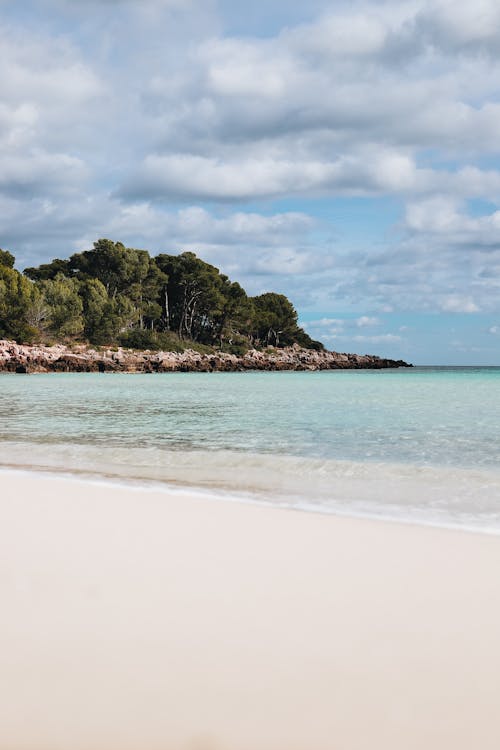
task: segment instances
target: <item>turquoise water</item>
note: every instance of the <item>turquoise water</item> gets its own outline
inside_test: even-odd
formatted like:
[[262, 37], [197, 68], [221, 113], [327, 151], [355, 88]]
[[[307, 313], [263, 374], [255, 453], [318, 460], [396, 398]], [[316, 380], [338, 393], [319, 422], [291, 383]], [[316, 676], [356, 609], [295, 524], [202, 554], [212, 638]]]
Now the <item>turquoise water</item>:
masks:
[[409, 370], [319, 372], [315, 373], [186, 373], [158, 375], [55, 374], [30, 376], [2, 375], [0, 379], [0, 465], [82, 473], [129, 480], [162, 482], [177, 487], [186, 486], [310, 510], [387, 517], [500, 532], [500, 368], [416, 368]]

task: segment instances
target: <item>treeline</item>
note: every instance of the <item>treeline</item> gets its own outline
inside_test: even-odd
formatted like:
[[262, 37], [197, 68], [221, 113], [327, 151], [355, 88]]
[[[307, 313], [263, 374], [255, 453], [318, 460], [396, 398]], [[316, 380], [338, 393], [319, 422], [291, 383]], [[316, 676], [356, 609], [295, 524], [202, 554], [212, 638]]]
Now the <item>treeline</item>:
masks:
[[285, 346], [297, 343], [307, 348], [322, 349], [322, 344], [311, 339], [297, 323], [297, 314], [291, 302], [283, 295], [270, 292], [250, 298], [241, 286], [189, 251], [176, 255], [162, 254], [152, 257], [147, 251], [124, 247], [122, 243], [100, 238], [89, 251], [74, 254], [67, 260], [57, 259], [37, 267], [26, 268], [23, 274], [14, 268], [15, 259], [11, 252], [0, 250], [0, 336], [26, 343], [54, 341], [86, 341], [96, 345], [119, 344], [133, 348], [179, 349], [193, 343], [242, 354], [250, 346]]

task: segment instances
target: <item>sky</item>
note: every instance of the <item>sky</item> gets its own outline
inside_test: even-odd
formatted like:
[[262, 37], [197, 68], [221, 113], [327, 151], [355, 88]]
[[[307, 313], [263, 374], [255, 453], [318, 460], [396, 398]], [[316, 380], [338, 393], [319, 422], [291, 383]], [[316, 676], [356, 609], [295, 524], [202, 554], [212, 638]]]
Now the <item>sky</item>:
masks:
[[193, 251], [255, 294], [273, 290], [291, 298], [307, 331], [330, 349], [402, 358], [417, 364], [500, 364], [500, 3], [496, 0], [363, 0], [356, 2], [309, 0], [75, 0], [0, 0], [0, 246], [14, 253], [20, 269], [89, 248], [102, 236], [155, 253]]

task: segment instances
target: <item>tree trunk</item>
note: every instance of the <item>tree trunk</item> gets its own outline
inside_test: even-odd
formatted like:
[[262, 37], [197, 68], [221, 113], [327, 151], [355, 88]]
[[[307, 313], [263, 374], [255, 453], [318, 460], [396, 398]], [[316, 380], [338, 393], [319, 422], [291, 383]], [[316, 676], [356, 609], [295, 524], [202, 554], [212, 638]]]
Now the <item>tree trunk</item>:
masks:
[[169, 286], [165, 285], [164, 295], [165, 317], [165, 328], [168, 332], [170, 329], [170, 317], [169, 306], [168, 287]]

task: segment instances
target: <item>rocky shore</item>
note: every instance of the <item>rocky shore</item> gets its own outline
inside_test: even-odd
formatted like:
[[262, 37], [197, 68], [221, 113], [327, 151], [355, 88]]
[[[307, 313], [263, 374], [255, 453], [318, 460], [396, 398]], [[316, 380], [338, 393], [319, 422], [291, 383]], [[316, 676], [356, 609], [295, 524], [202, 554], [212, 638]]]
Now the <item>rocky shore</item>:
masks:
[[261, 351], [253, 349], [241, 356], [221, 352], [203, 353], [188, 349], [182, 352], [140, 351], [121, 348], [97, 350], [84, 345], [69, 346], [61, 345], [47, 346], [18, 344], [12, 341], [0, 340], [0, 372], [25, 373], [68, 372], [127, 372], [131, 373], [236, 371], [255, 370], [277, 371], [288, 370], [294, 371], [344, 369], [375, 369], [405, 367], [412, 366], [401, 360], [392, 360], [369, 355], [346, 354], [327, 351], [308, 350], [295, 345], [291, 347]]

